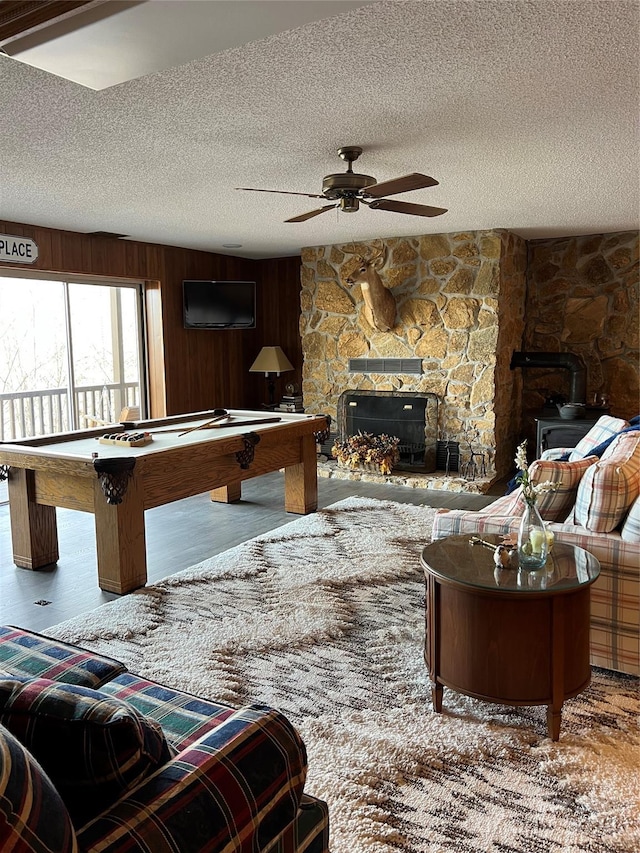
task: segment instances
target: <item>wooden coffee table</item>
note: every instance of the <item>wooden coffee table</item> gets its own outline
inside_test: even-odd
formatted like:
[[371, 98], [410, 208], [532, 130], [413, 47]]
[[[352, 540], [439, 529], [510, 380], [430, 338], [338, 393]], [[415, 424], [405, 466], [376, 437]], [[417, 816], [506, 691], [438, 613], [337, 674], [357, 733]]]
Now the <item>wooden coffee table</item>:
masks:
[[[591, 674], [589, 661], [590, 587], [600, 573], [599, 561], [584, 549], [559, 543], [555, 544], [544, 569], [534, 572], [517, 569], [496, 569], [491, 549], [471, 542], [472, 534], [465, 534], [437, 540], [423, 549], [421, 558], [426, 580], [426, 618], [425, 659], [431, 680], [434, 711], [442, 712], [443, 686], [483, 700], [511, 705], [547, 705], [548, 734], [555, 742], [559, 737], [563, 702], [584, 690], [589, 685]], [[485, 541], [498, 544], [502, 538], [496, 535], [483, 535]]]

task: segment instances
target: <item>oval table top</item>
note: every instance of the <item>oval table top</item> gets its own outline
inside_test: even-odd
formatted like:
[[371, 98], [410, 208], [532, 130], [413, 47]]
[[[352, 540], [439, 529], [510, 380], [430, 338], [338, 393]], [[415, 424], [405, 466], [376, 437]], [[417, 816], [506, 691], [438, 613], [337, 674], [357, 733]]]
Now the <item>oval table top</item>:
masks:
[[503, 537], [497, 534], [485, 534], [482, 539], [472, 534], [460, 534], [439, 539], [426, 546], [422, 551], [421, 560], [424, 569], [442, 581], [458, 586], [497, 592], [538, 593], [557, 594], [561, 592], [574, 590], [593, 583], [599, 575], [600, 565], [596, 557], [584, 549], [555, 541], [544, 568], [533, 571], [527, 569], [495, 566], [493, 551], [481, 542], [500, 545]]

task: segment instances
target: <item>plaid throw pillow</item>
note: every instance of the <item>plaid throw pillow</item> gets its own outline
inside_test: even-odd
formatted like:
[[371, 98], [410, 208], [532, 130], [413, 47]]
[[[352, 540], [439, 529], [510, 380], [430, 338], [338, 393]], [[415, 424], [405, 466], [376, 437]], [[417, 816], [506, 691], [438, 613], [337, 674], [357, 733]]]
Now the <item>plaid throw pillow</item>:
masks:
[[0, 723], [11, 731], [41, 765], [62, 798], [77, 829], [107, 808], [125, 792], [173, 757], [158, 723], [150, 720], [121, 700], [106, 696], [89, 688], [58, 683], [46, 679], [12, 676], [0, 680]]
[[635, 543], [640, 543], [640, 497], [638, 497], [632, 505], [625, 519], [621, 532], [621, 538], [625, 541]]
[[52, 783], [43, 770], [19, 741], [6, 729], [0, 726], [0, 849], [22, 853], [78, 853], [76, 838], [67, 810]]
[[583, 459], [565, 462], [536, 460], [529, 466], [529, 474], [532, 484], [538, 485], [549, 480], [558, 487], [554, 490], [541, 493], [538, 498], [537, 505], [543, 521], [564, 521], [575, 503], [578, 487], [586, 471], [598, 461], [598, 457], [590, 456]]
[[610, 416], [603, 415], [577, 444], [569, 456], [569, 461], [575, 461], [583, 458], [589, 455], [592, 450], [612, 436], [616, 435], [623, 429], [629, 426], [628, 422], [624, 420]]
[[578, 487], [574, 516], [574, 522], [595, 532], [608, 533], [616, 528], [640, 493], [640, 432], [627, 432], [618, 436], [596, 464], [588, 469]]
[[[531, 483], [537, 485], [549, 481], [557, 485], [557, 489], [550, 491], [539, 493], [536, 505], [541, 516], [544, 521], [564, 521], [575, 502], [578, 486], [586, 471], [599, 460], [594, 456], [572, 462], [563, 462], [547, 460], [535, 460], [529, 467], [528, 471]], [[500, 508], [500, 515], [520, 516], [524, 513], [525, 502], [522, 496], [522, 490], [520, 486], [517, 491], [511, 494], [512, 501], [511, 505]]]

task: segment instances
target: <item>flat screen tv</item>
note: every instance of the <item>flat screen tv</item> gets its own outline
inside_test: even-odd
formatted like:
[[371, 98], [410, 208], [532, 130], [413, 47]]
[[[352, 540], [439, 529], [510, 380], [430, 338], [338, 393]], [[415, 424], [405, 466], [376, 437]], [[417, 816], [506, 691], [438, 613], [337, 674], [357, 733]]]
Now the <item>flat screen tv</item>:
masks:
[[248, 281], [206, 281], [184, 280], [183, 285], [183, 305], [184, 327], [190, 329], [255, 329], [255, 303], [256, 283]]

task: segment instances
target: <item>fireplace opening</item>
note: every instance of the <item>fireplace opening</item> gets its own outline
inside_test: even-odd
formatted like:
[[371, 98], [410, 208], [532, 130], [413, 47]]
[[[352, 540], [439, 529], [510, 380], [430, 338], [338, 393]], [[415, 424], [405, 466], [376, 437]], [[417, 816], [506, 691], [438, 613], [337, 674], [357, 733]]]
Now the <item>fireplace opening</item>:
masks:
[[338, 434], [344, 438], [361, 432], [376, 435], [386, 434], [400, 438], [399, 452], [400, 459], [395, 468], [429, 473], [436, 470], [436, 446], [438, 411], [438, 400], [435, 394], [424, 393], [384, 391], [356, 391], [343, 391], [338, 402]]

